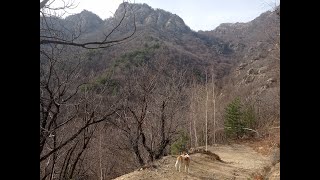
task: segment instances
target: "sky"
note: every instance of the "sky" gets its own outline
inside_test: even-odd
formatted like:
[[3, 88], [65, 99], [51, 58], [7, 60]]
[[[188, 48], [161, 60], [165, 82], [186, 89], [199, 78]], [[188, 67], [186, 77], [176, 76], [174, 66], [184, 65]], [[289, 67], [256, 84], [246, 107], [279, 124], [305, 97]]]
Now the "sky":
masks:
[[[145, 3], [155, 9], [158, 8], [168, 11], [181, 17], [188, 26], [195, 31], [202, 30], [213, 30], [222, 23], [248, 22], [259, 16], [262, 13], [272, 9], [273, 4], [279, 5], [281, 0], [130, 0], [131, 3]], [[78, 13], [85, 9], [98, 15], [100, 18], [105, 19], [111, 17], [123, 0], [73, 0], [75, 4], [78, 4], [76, 8], [68, 11], [70, 13]], [[60, 0], [55, 0], [54, 4], [58, 6]]]

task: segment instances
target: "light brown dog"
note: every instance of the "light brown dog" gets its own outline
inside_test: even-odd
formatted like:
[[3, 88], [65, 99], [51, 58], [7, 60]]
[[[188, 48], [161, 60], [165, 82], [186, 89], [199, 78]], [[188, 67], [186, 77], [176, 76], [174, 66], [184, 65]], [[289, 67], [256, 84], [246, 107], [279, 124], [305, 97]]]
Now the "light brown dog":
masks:
[[185, 165], [185, 172], [189, 173], [189, 172], [190, 156], [185, 152], [182, 153], [182, 154], [178, 156], [175, 164], [176, 170], [179, 170], [180, 173], [180, 169], [182, 163], [183, 164]]

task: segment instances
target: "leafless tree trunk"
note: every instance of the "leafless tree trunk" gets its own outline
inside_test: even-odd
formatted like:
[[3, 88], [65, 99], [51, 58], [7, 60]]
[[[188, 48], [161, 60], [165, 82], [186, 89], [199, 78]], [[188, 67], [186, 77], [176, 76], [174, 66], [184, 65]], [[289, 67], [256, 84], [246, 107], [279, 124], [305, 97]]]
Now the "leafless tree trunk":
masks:
[[195, 82], [193, 78], [193, 81], [194, 85], [192, 91], [191, 90], [192, 95], [191, 100], [192, 98], [192, 105], [191, 103], [192, 107], [191, 105], [192, 117], [194, 126], [195, 142], [195, 147], [198, 147], [199, 146], [198, 141], [196, 126], [196, 119], [194, 118], [195, 110], [195, 102], [197, 102], [196, 98], [195, 100], [194, 92], [196, 89]]
[[206, 72], [206, 103], [205, 110], [206, 108], [205, 113], [206, 113], [205, 116], [205, 128], [206, 126], [205, 131], [205, 142], [206, 150], [207, 152], [207, 148], [208, 142], [207, 144], [208, 136], [208, 85], [207, 74], [207, 70]]
[[215, 106], [216, 108], [215, 103], [215, 93], [214, 89], [215, 90], [214, 78], [213, 69], [212, 72], [212, 89], [213, 87], [212, 91], [213, 95], [212, 93], [213, 107], [213, 144], [216, 144], [216, 126], [215, 111]]
[[[190, 118], [189, 125], [189, 138], [190, 136], [189, 146], [192, 147], [192, 118]], [[192, 117], [192, 112], [191, 115]]]
[[99, 164], [100, 176], [100, 180], [103, 180], [103, 176], [102, 163], [102, 126], [100, 126], [99, 129]]
[[189, 125], [189, 129], [190, 143], [190, 147], [192, 147], [192, 144], [193, 140], [192, 142], [193, 137], [192, 137], [193, 135], [192, 130], [193, 132], [192, 128], [193, 116], [193, 110], [192, 105], [193, 107], [193, 90], [191, 86], [190, 90], [191, 88], [190, 94], [191, 92], [190, 107], [190, 115], [189, 119], [190, 119]]

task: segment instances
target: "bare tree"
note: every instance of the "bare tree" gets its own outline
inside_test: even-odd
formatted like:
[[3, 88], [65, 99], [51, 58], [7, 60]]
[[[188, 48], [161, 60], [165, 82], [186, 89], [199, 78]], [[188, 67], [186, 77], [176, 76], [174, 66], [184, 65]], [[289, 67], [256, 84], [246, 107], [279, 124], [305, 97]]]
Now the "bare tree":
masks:
[[[124, 109], [117, 112], [119, 119], [116, 121], [112, 122], [113, 126], [121, 130], [127, 143], [122, 144], [122, 148], [126, 147], [132, 150], [136, 156], [139, 164], [143, 165], [154, 160], [159, 158], [168, 153], [167, 149], [171, 142], [173, 142], [177, 135], [180, 127], [183, 125], [181, 115], [182, 117], [186, 106], [184, 100], [185, 72], [169, 68], [167, 68], [167, 61], [160, 55], [153, 60], [159, 64], [155, 65], [151, 63], [144, 63], [135, 67], [131, 67], [127, 75], [124, 77], [126, 80], [123, 88], [124, 92], [125, 101], [122, 102]], [[158, 61], [159, 57], [162, 61]]]
[[[125, 42], [133, 36], [136, 30], [135, 21], [135, 17], [127, 3], [122, 3], [124, 11], [117, 23], [107, 32], [104, 32], [104, 37], [99, 41], [84, 41], [80, 39], [84, 33], [80, 23], [74, 27], [68, 26], [57, 12], [62, 10], [65, 14], [70, 8], [75, 8], [73, 1], [64, 2], [63, 7], [52, 7], [55, 1], [47, 0], [40, 1], [40, 166], [41, 170], [40, 179], [70, 179], [84, 177], [90, 169], [87, 153], [89, 149], [89, 145], [95, 135], [97, 126], [105, 122], [110, 121], [119, 109], [115, 102], [120, 99], [115, 100], [106, 95], [110, 94], [110, 91], [108, 82], [96, 88], [90, 87], [90, 82], [94, 75], [90, 76], [84, 76], [88, 73], [83, 72], [83, 62], [87, 60], [80, 49], [92, 49], [105, 48]], [[125, 34], [121, 37], [110, 39], [113, 34], [119, 30], [125, 19], [131, 23], [132, 31]], [[100, 162], [100, 178], [102, 178], [102, 165]], [[100, 131], [100, 138], [103, 136]]]
[[189, 119], [190, 117], [189, 126], [189, 138], [190, 136], [189, 146], [192, 147], [192, 138], [193, 140], [192, 135], [192, 119], [193, 121], [192, 116], [193, 116], [191, 110], [190, 112], [190, 116]]
[[207, 70], [206, 73], [206, 99], [205, 114], [205, 128], [206, 126], [205, 131], [205, 144], [206, 150], [207, 152], [208, 132], [208, 85], [207, 74]]
[[100, 180], [103, 180], [103, 175], [102, 160], [102, 137], [103, 135], [102, 130], [102, 126], [100, 126], [99, 133], [99, 164], [100, 176]]
[[212, 93], [213, 109], [213, 144], [216, 144], [216, 123], [215, 114], [216, 110], [215, 107], [216, 109], [215, 102], [215, 93], [214, 88], [215, 90], [214, 78], [213, 69], [212, 71]]
[[[121, 17], [115, 25], [109, 32], [104, 32], [104, 37], [99, 41], [89, 41], [85, 42], [79, 41], [79, 39], [83, 33], [81, 25], [72, 29], [75, 29], [75, 31], [67, 27], [62, 23], [59, 22], [60, 18], [55, 11], [62, 10], [66, 12], [69, 8], [72, 8], [76, 5], [71, 1], [62, 3], [65, 4], [61, 7], [52, 8], [51, 6], [55, 1], [50, 2], [50, 0], [44, 0], [40, 2], [40, 18], [41, 22], [40, 31], [40, 45], [52, 44], [56, 44], [72, 46], [84, 48], [89, 49], [94, 49], [105, 48], [119, 44], [124, 42], [130, 39], [134, 35], [136, 31], [135, 16], [127, 3], [121, 3], [124, 7], [124, 11]], [[125, 18], [130, 18], [132, 19], [127, 21], [131, 23], [133, 28], [131, 33], [125, 35], [125, 36], [110, 40], [111, 35], [120, 29], [120, 25], [124, 23]]]
[[[152, 147], [152, 143], [146, 143], [148, 142], [143, 140], [145, 136], [142, 136], [143, 144], [149, 153], [153, 156], [150, 160], [158, 159], [164, 155], [166, 147], [173, 141], [175, 137], [178, 133], [179, 126], [181, 127], [185, 122], [179, 122], [185, 117], [183, 112], [186, 107], [184, 99], [185, 71], [169, 70], [169, 72], [164, 68], [161, 74], [168, 74], [167, 76], [163, 76], [159, 78], [158, 86], [153, 97], [154, 101], [155, 108], [151, 109], [151, 113], [153, 121], [152, 124], [159, 124], [157, 130], [153, 132], [155, 136], [159, 134], [160, 136], [159, 140], [155, 142]], [[163, 72], [163, 71], [167, 71], [167, 73]]]
[[196, 120], [194, 116], [195, 112], [195, 102], [197, 101], [195, 97], [194, 92], [196, 90], [195, 85], [195, 81], [193, 77], [193, 86], [191, 92], [192, 96], [191, 94], [191, 108], [193, 123], [195, 138], [195, 147], [198, 147], [199, 143], [198, 145], [198, 139], [196, 127], [197, 127], [196, 124]]
[[75, 63], [73, 58], [70, 58], [70, 61], [64, 56], [60, 58], [56, 57], [57, 55], [48, 56], [44, 53], [42, 57], [40, 84], [40, 165], [46, 169], [41, 179], [49, 177], [55, 179], [54, 173], [59, 173], [60, 178], [67, 176], [70, 178], [73, 177], [82, 160], [83, 155], [88, 146], [95, 130], [95, 125], [108, 120], [116, 111], [116, 109], [100, 102], [104, 99], [98, 96], [93, 92], [83, 91], [82, 87], [85, 83], [85, 79], [81, 78], [81, 70], [80, 66], [82, 59]]

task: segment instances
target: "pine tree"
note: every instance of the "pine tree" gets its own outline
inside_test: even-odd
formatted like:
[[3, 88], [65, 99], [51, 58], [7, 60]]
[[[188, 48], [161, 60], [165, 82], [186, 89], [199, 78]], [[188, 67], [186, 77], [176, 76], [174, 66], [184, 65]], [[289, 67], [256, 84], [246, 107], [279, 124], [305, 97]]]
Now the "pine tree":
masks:
[[242, 135], [244, 131], [243, 128], [245, 124], [242, 121], [241, 103], [239, 98], [237, 98], [229, 104], [228, 105], [225, 110], [225, 130], [228, 137], [234, 138], [238, 138]]
[[187, 151], [187, 144], [189, 140], [188, 134], [183, 132], [181, 132], [180, 135], [179, 139], [176, 140], [171, 146], [171, 154], [174, 154], [179, 155], [181, 152], [186, 151]]
[[255, 114], [254, 107], [251, 105], [247, 105], [245, 109], [243, 110], [242, 117], [243, 121], [247, 128], [254, 128], [255, 124], [256, 117]]

